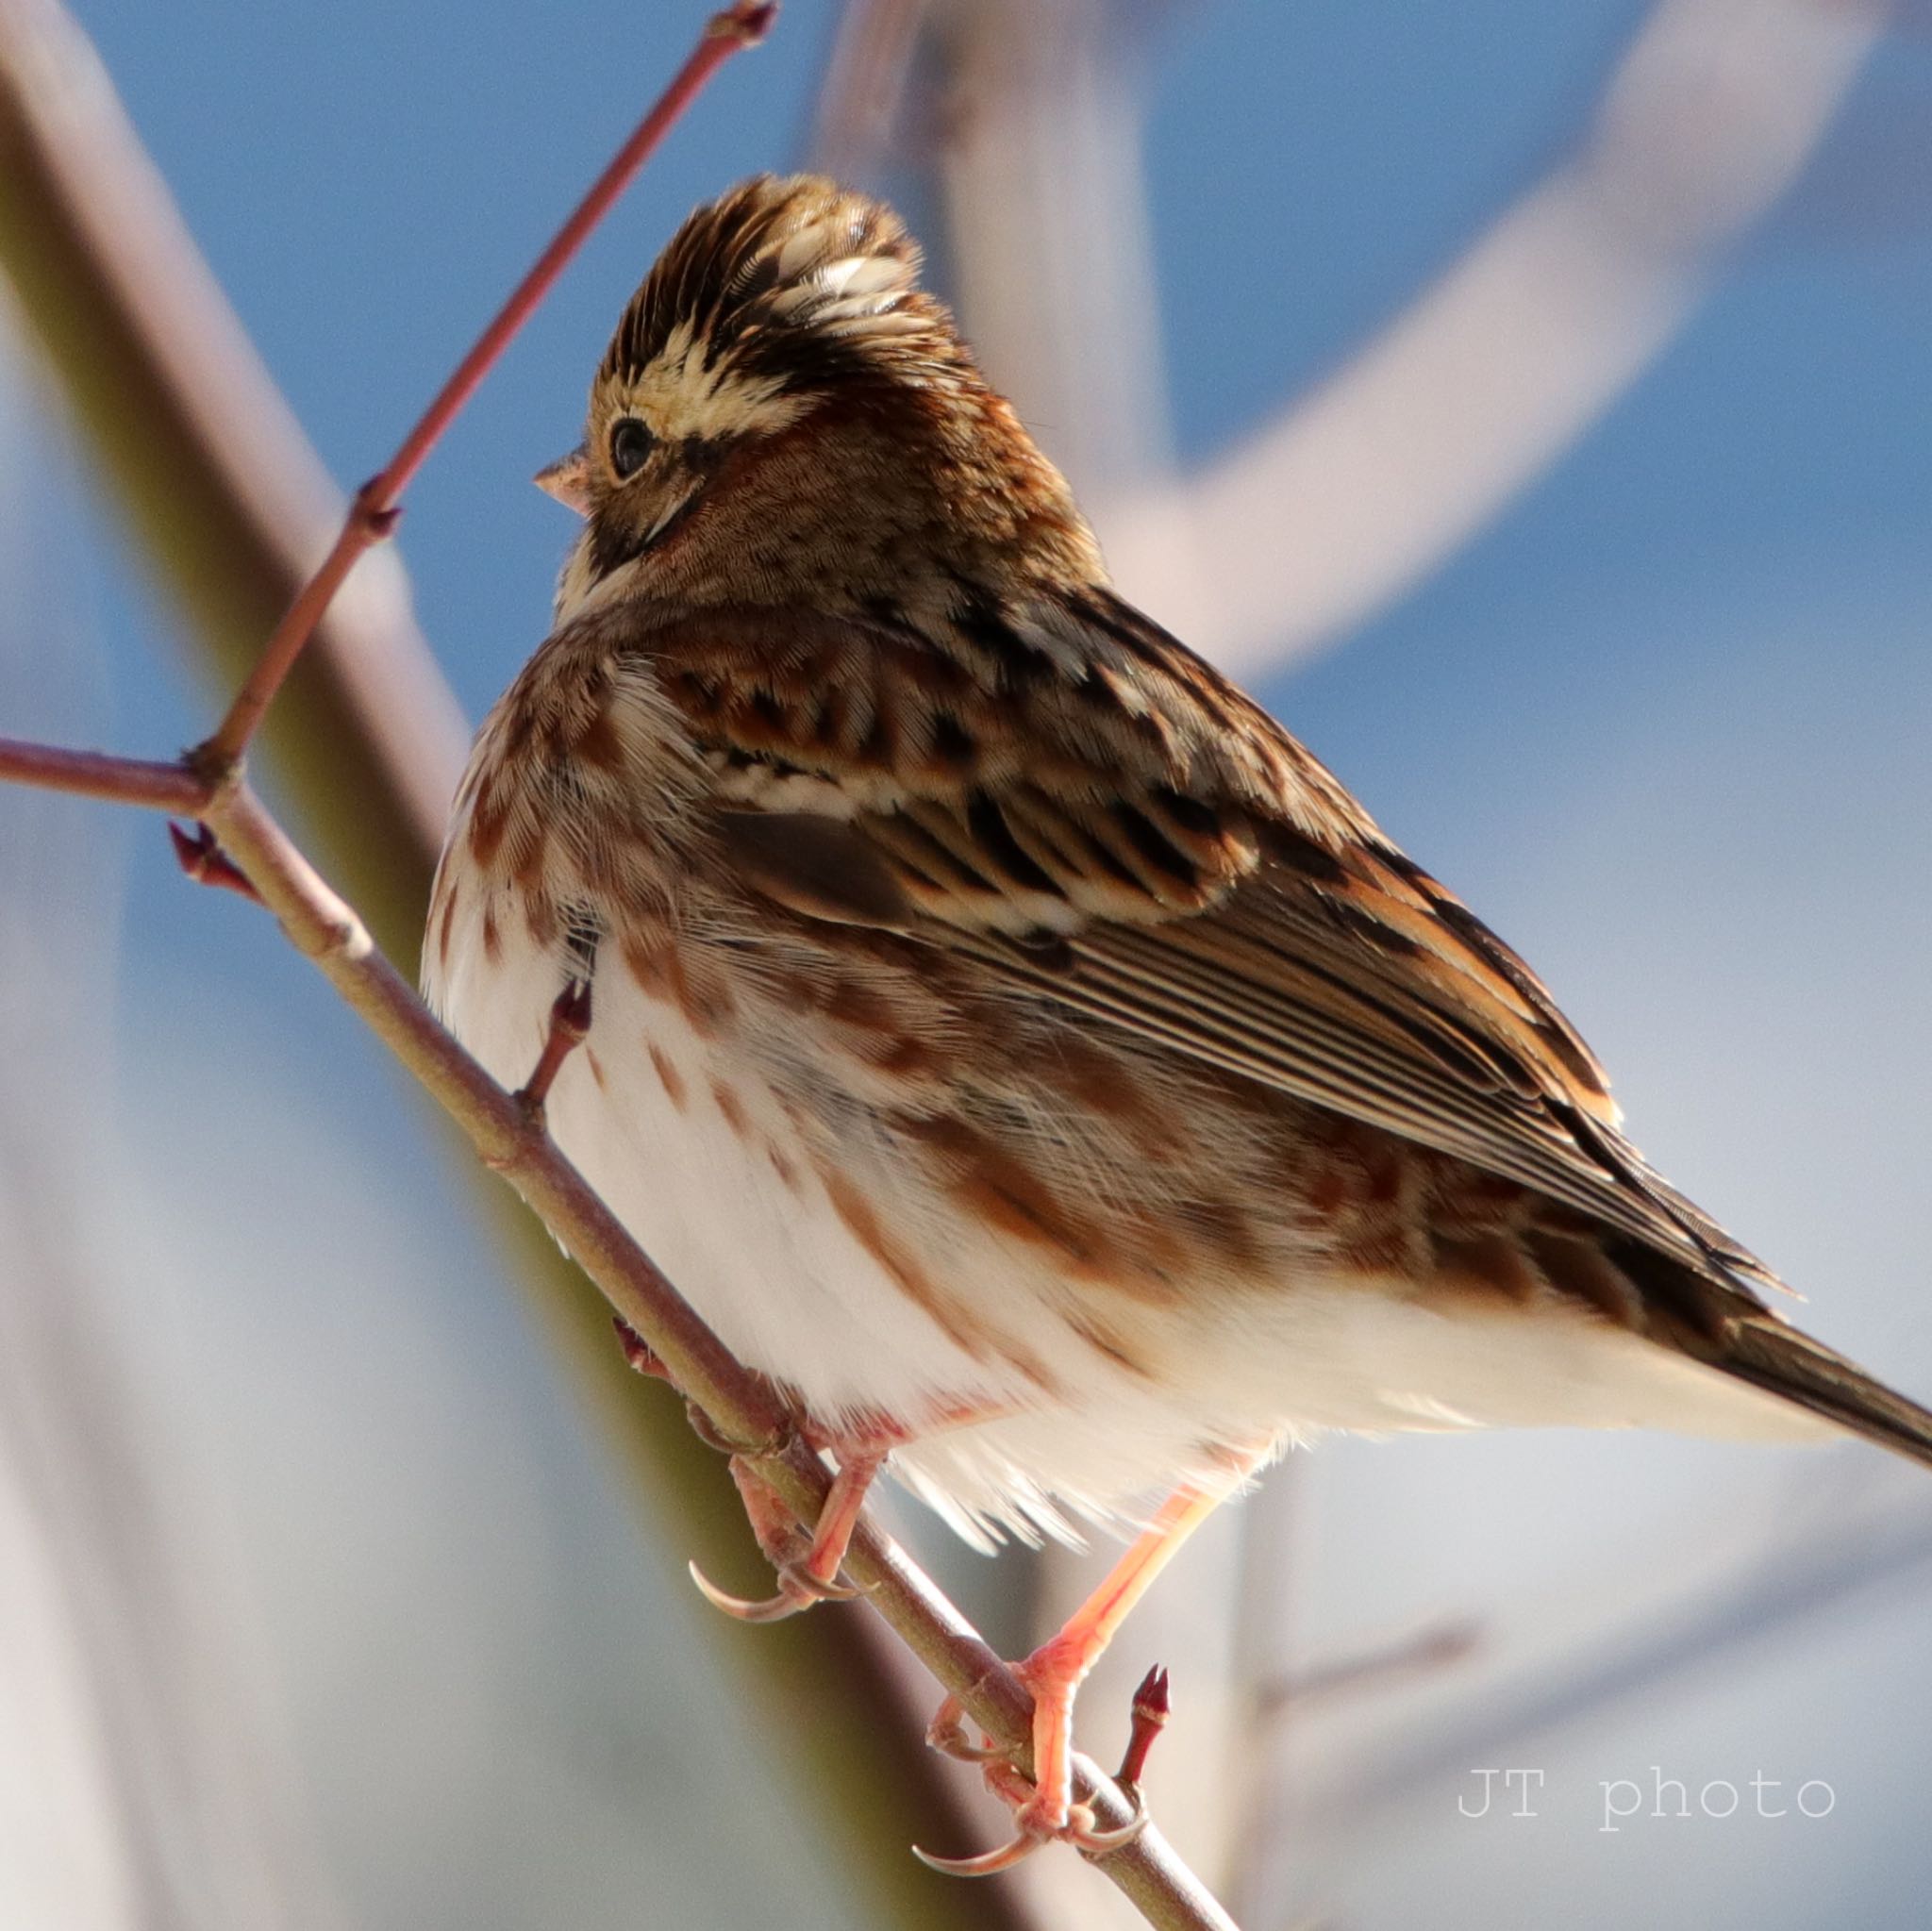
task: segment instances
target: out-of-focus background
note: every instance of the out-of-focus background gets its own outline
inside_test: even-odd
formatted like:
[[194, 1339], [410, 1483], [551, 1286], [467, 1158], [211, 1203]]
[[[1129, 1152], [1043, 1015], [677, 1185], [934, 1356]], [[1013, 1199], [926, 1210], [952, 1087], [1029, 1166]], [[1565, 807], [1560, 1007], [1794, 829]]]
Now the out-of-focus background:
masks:
[[[567, 518], [525, 479], [575, 440], [587, 380], [625, 296], [687, 208], [751, 171], [821, 163], [899, 198], [995, 376], [1083, 490], [1128, 591], [1256, 688], [1409, 849], [1526, 953], [1610, 1066], [1641, 1145], [1809, 1295], [1808, 1323], [1921, 1397], [1932, 1396], [1927, 1240], [1932, 941], [1932, 17], [1919, 0], [1466, 0], [1457, 8], [1235, 0], [791, 0], [769, 44], [728, 69], [513, 349], [413, 490], [401, 543], [421, 625], [473, 719], [541, 636]], [[857, 1884], [786, 1756], [812, 1704], [759, 1708], [736, 1668], [757, 1633], [715, 1626], [642, 1517], [420, 1104], [258, 913], [181, 886], [156, 824], [94, 806], [0, 794], [0, 1922], [36, 1931], [152, 1926], [880, 1925], [922, 1919]], [[1541, 1435], [1330, 1443], [1293, 1457], [1173, 1571], [1083, 1707], [1096, 1756], [1118, 1749], [1130, 1681], [1157, 1656], [1174, 1666], [1178, 1714], [1150, 1775], [1157, 1811], [1252, 1930], [1538, 1923], [1786, 1927], [1924, 1924], [1932, 1723], [1932, 1483], [1874, 1453]], [[695, 32], [696, 5], [75, 0], [74, 8], [241, 320], [340, 484], [372, 472]], [[222, 695], [94, 474], [47, 361], [0, 284], [0, 730], [163, 755], [203, 734]], [[1009, 1642], [1079, 1587], [1078, 1558], [959, 1555], [905, 1508], [895, 1523]], [[1060, 1855], [999, 1904], [1022, 1922], [1110, 1925], [1118, 1901]]]

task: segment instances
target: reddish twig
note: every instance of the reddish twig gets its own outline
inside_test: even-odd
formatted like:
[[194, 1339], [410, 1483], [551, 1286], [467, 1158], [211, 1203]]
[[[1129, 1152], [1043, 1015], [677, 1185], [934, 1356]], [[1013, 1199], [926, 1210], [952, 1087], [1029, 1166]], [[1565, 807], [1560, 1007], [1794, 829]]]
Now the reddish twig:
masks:
[[550, 1089], [567, 1058], [588, 1037], [591, 1016], [591, 989], [589, 980], [572, 980], [554, 1000], [546, 1030], [545, 1040], [536, 1067], [516, 1096], [533, 1117], [541, 1120]]
[[1130, 1735], [1115, 1779], [1124, 1787], [1137, 1788], [1143, 1774], [1148, 1754], [1170, 1720], [1171, 1710], [1168, 1672], [1158, 1664], [1150, 1668], [1132, 1699]]
[[400, 516], [400, 497], [424, 460], [586, 239], [715, 73], [735, 52], [761, 42], [775, 17], [777, 5], [740, 0], [709, 20], [699, 42], [673, 81], [624, 144], [458, 366], [383, 470], [358, 489], [330, 552], [292, 600], [215, 732], [191, 755], [193, 769], [216, 780], [236, 766], [325, 611], [361, 554], [391, 534]]
[[0, 738], [0, 780], [139, 806], [186, 816], [197, 816], [212, 796], [211, 787], [180, 764], [146, 761], [96, 753], [60, 748]]
[[[182, 768], [0, 741], [0, 778], [196, 815], [291, 939], [464, 1133], [484, 1163], [510, 1183], [596, 1284], [642, 1351], [689, 1400], [712, 1435], [750, 1464], [803, 1525], [816, 1522], [834, 1479], [770, 1387], [730, 1355], [553, 1142], [523, 1097], [502, 1089], [439, 1023], [375, 945], [356, 912], [325, 882], [242, 779], [212, 785]], [[891, 1539], [862, 1521], [852, 1540], [846, 1568], [872, 1606], [1023, 1773], [1030, 1768], [1031, 1698], [1005, 1663]], [[1231, 1919], [1151, 1827], [1098, 1865], [1155, 1925], [1177, 1931], [1235, 1931]], [[1137, 1812], [1117, 1785], [1083, 1757], [1076, 1759], [1076, 1792], [1103, 1828], [1124, 1826]]]
[[197, 883], [230, 891], [258, 904], [260, 897], [243, 873], [222, 851], [219, 842], [206, 825], [197, 825], [192, 833], [171, 823], [168, 827], [177, 861], [184, 874]]

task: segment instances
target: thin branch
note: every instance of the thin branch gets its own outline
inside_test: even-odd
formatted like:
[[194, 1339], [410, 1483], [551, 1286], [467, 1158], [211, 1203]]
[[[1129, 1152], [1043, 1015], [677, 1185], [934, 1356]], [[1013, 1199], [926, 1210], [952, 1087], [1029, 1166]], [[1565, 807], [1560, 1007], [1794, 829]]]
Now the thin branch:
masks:
[[199, 815], [212, 797], [209, 784], [177, 762], [161, 763], [86, 751], [62, 749], [0, 737], [0, 780], [188, 816]]
[[[1425, 1729], [1406, 1725], [1403, 1747], [1356, 1778], [1340, 1779], [1320, 1796], [1319, 1809], [1357, 1828], [1478, 1763], [1524, 1761], [1524, 1750], [1640, 1696], [1652, 1695], [1689, 1678], [1707, 1686], [1721, 1666], [1738, 1667], [1742, 1654], [1861, 1595], [1875, 1594], [1932, 1564], [1932, 1512], [1917, 1498], [1826, 1526], [1807, 1523], [1803, 1532], [1756, 1553], [1740, 1568], [1674, 1605], [1656, 1606], [1618, 1626], [1591, 1631], [1585, 1640], [1509, 1679], [1481, 1684], [1469, 1707]], [[1262, 1828], [1278, 1827], [1278, 1811]]]
[[[86, 37], [56, 0], [0, 0], [0, 264], [109, 487], [162, 586], [178, 601], [192, 658], [229, 690], [239, 683], [341, 520], [343, 502], [202, 258]], [[329, 609], [258, 739], [283, 794], [300, 805], [305, 841], [347, 890], [391, 956], [408, 963], [420, 941], [427, 889], [470, 731], [410, 613], [406, 577], [393, 552], [371, 553]], [[752, 1708], [790, 1706], [833, 1683], [841, 1691], [773, 1742], [774, 1756], [814, 1807], [824, 1856], [870, 1890], [863, 1906], [898, 1923], [987, 1931], [1031, 1922], [1007, 1880], [975, 1890], [933, 1880], [899, 1846], [965, 1833], [973, 1820], [955, 1773], [924, 1749], [908, 1711], [904, 1654], [873, 1619], [822, 1615], [714, 1647]], [[729, 1481], [672, 1404], [641, 1398], [593, 1301], [551, 1238], [499, 1188], [477, 1186], [510, 1272], [593, 1427], [622, 1471], [622, 1490], [654, 1549], [667, 1541], [717, 1573], [742, 1560], [744, 1540]], [[475, 1186], [481, 1172], [465, 1157], [457, 1171]], [[88, 768], [63, 756], [70, 784]]]
[[1378, 1692], [1464, 1661], [1476, 1653], [1482, 1641], [1482, 1627], [1474, 1619], [1457, 1618], [1439, 1623], [1359, 1654], [1335, 1658], [1262, 1685], [1256, 1697], [1257, 1717], [1268, 1722], [1291, 1713], [1303, 1714], [1312, 1704], [1370, 1691]]
[[[465, 1135], [485, 1165], [508, 1181], [581, 1266], [716, 1436], [733, 1444], [806, 1525], [816, 1520], [833, 1479], [765, 1382], [733, 1358], [552, 1141], [532, 1108], [496, 1084], [441, 1024], [378, 949], [358, 915], [324, 880], [239, 775], [211, 785], [184, 771], [192, 806], [299, 949]], [[1024, 1772], [1030, 1766], [1031, 1698], [1002, 1660], [891, 1538], [861, 1523], [846, 1564], [872, 1607]], [[1152, 1827], [1099, 1866], [1160, 1931], [1233, 1931], [1232, 1922]], [[184, 794], [164, 791], [150, 764], [0, 741], [0, 778], [174, 809]], [[1082, 1757], [1075, 1785], [1104, 1828], [1124, 1825], [1134, 1809], [1116, 1784]]]
[[239, 760], [326, 609], [361, 554], [394, 532], [402, 492], [426, 457], [591, 231], [714, 74], [734, 53], [761, 42], [776, 14], [776, 5], [740, 0], [711, 18], [683, 67], [599, 176], [413, 426], [385, 468], [358, 491], [332, 548], [290, 606], [216, 731], [194, 754], [196, 768], [216, 775]]

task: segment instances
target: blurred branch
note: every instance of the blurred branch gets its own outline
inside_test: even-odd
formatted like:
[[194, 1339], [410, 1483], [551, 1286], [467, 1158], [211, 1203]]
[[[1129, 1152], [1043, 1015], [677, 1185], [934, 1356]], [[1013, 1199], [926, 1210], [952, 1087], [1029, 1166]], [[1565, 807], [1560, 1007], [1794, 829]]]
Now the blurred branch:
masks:
[[887, 148], [899, 117], [927, 0], [847, 0], [819, 94], [811, 142], [814, 165], [841, 179], [849, 179], [874, 165]]
[[[54, 0], [0, 0], [0, 263], [107, 478], [218, 684], [229, 689], [245, 675], [341, 523], [345, 507], [199, 255], [84, 36]], [[262, 734], [280, 790], [301, 808], [306, 833], [368, 915], [385, 951], [413, 961], [431, 874], [469, 733], [409, 612], [405, 574], [388, 551], [367, 556], [324, 616]], [[1004, 1885], [969, 1892], [933, 1878], [902, 1851], [908, 1839], [952, 1840], [972, 1827], [958, 1791], [905, 1721], [893, 1676], [864, 1619], [816, 1616], [719, 1647], [744, 1677], [754, 1707], [811, 1706], [811, 1722], [781, 1725], [782, 1754], [819, 1817], [830, 1856], [862, 1878], [892, 1921], [934, 1927], [1018, 1925], [1018, 1903]], [[651, 1498], [654, 1530], [717, 1574], [744, 1562], [741, 1513], [728, 1480], [670, 1405], [642, 1398], [591, 1298], [545, 1234], [489, 1188], [510, 1263], [583, 1400], [624, 1465], [632, 1495]]]
[[1757, 1550], [1733, 1573], [1663, 1612], [1653, 1608], [1623, 1627], [1595, 1631], [1569, 1653], [1524, 1673], [1517, 1683], [1483, 1686], [1477, 1712], [1449, 1721], [1363, 1776], [1333, 1790], [1322, 1808], [1357, 1829], [1385, 1807], [1401, 1804], [1479, 1763], [1519, 1761], [1524, 1746], [1601, 1715], [1606, 1709], [1699, 1673], [1750, 1647], [1787, 1635], [1804, 1623], [1901, 1580], [1932, 1562], [1932, 1509], [1917, 1500], [1796, 1522], [1773, 1545]]
[[1335, 1658], [1261, 1686], [1257, 1700], [1258, 1716], [1264, 1721], [1297, 1712], [1323, 1701], [1385, 1690], [1463, 1661], [1476, 1653], [1483, 1638], [1480, 1626], [1472, 1619], [1458, 1618], [1435, 1623], [1361, 1654]]
[[826, 157], [843, 168], [875, 168], [888, 158], [934, 171], [969, 334], [1086, 497], [1123, 590], [1224, 667], [1257, 677], [1335, 641], [1455, 554], [1554, 462], [1651, 366], [1697, 311], [1725, 257], [1797, 177], [1897, 8], [1897, 0], [1659, 0], [1609, 76], [1584, 136], [1399, 314], [1332, 374], [1233, 449], [1186, 476], [1170, 465], [1140, 154], [1141, 86], [1130, 56], [1158, 8], [1142, 0], [1067, 0], [1045, 16], [1012, 0], [853, 0], [822, 101], [817, 132]]
[[[327, 886], [242, 781], [202, 784], [193, 808], [297, 947], [458, 1125], [484, 1165], [509, 1182], [655, 1356], [673, 1384], [693, 1403], [705, 1426], [765, 1478], [803, 1525], [815, 1522], [830, 1490], [831, 1474], [767, 1386], [729, 1355], [547, 1137], [539, 1110], [497, 1086], [441, 1025], [380, 952], [351, 907]], [[861, 1523], [846, 1564], [869, 1605], [1024, 1772], [1030, 1764], [1031, 1699], [1007, 1666], [889, 1538]], [[1177, 1931], [1231, 1930], [1231, 1922], [1150, 1827], [1126, 1847], [1097, 1862], [1153, 1924]], [[154, 766], [89, 753], [70, 754], [0, 739], [0, 777], [138, 804], [155, 802]], [[1126, 1797], [1084, 1756], [1076, 1766], [1076, 1789], [1106, 1828], [1124, 1825], [1135, 1813]]]
[[[250, 1610], [183, 1417], [146, 1400], [175, 1307], [152, 1254], [116, 1240], [137, 1175], [119, 1153], [114, 1063], [120, 866], [106, 863], [88, 811], [68, 801], [12, 791], [0, 803], [0, 1925], [83, 1931], [331, 1931], [344, 1923], [330, 1874], [318, 1856], [273, 1692], [254, 1667]], [[104, 655], [66, 597], [76, 558], [46, 466], [58, 460], [21, 410], [12, 340], [0, 314], [0, 574], [10, 621], [0, 634], [0, 710], [43, 728], [78, 727], [98, 713]], [[134, 1279], [149, 1300], [131, 1321], [124, 1290]]]
[[[1126, 578], [1218, 663], [1257, 677], [1337, 640], [1461, 548], [1572, 445], [1656, 359], [1696, 312], [1725, 255], [1788, 188], [1815, 149], [1893, 11], [1892, 0], [1661, 0], [1617, 67], [1579, 145], [1502, 215], [1407, 309], [1279, 417], [1194, 476], [1125, 505], [1105, 533]], [[1142, 582], [1138, 558], [1144, 549], [1173, 579]]]

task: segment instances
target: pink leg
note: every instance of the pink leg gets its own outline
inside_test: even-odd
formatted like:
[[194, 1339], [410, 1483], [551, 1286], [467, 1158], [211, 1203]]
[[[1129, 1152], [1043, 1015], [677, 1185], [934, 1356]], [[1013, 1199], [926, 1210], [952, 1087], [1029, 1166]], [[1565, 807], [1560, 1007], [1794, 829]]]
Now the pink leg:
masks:
[[[872, 1484], [892, 1451], [913, 1438], [911, 1431], [887, 1418], [847, 1423], [845, 1433], [828, 1433], [808, 1420], [801, 1424], [804, 1438], [815, 1450], [831, 1452], [839, 1468], [804, 1556], [798, 1555], [798, 1535], [788, 1507], [748, 1464], [734, 1455], [730, 1465], [757, 1540], [779, 1573], [778, 1593], [760, 1602], [739, 1598], [715, 1588], [691, 1563], [690, 1572], [700, 1591], [718, 1608], [744, 1622], [766, 1623], [781, 1620], [822, 1600], [848, 1598], [857, 1591], [838, 1582], [838, 1573]], [[995, 1409], [960, 1407], [940, 1410], [924, 1418], [923, 1435], [992, 1419]], [[641, 1340], [621, 1327], [619, 1335], [633, 1366], [651, 1373], [654, 1359]]]
[[1073, 1713], [1077, 1689], [1141, 1598], [1191, 1534], [1232, 1492], [1266, 1455], [1266, 1447], [1232, 1457], [1221, 1477], [1177, 1489], [1098, 1587], [1054, 1637], [1013, 1669], [1034, 1696], [1032, 1734], [1035, 1776], [1030, 1786], [995, 1754], [963, 1743], [961, 1706], [950, 1696], [934, 1719], [928, 1740], [948, 1753], [985, 1762], [990, 1785], [1014, 1806], [1017, 1836], [1008, 1844], [975, 1858], [947, 1859], [918, 1853], [932, 1867], [957, 1875], [984, 1875], [1008, 1868], [1048, 1840], [1065, 1839], [1095, 1855], [1118, 1848], [1138, 1833], [1144, 1816], [1119, 1832], [1097, 1833], [1091, 1810], [1072, 1798]]
[[762, 1623], [782, 1620], [822, 1600], [846, 1598], [856, 1592], [836, 1579], [870, 1489], [891, 1449], [878, 1443], [848, 1443], [839, 1455], [839, 1466], [818, 1522], [803, 1555], [798, 1554], [799, 1534], [785, 1505], [751, 1465], [734, 1457], [730, 1465], [757, 1540], [778, 1572], [779, 1587], [774, 1596], [759, 1601], [735, 1597], [712, 1585], [692, 1563], [689, 1568], [699, 1590], [713, 1606], [741, 1621]]

